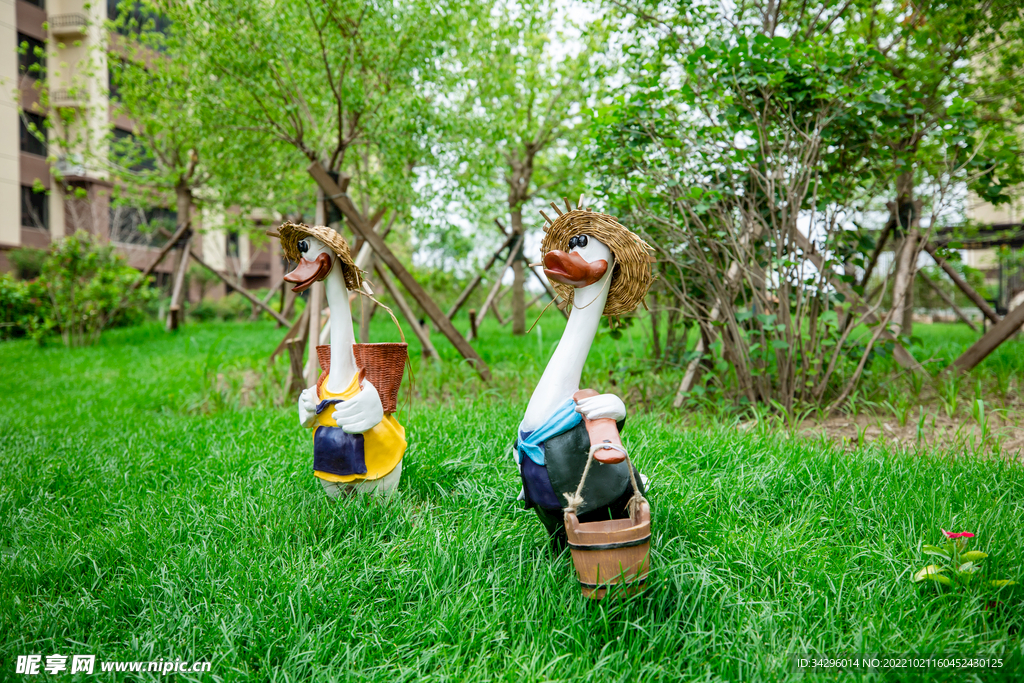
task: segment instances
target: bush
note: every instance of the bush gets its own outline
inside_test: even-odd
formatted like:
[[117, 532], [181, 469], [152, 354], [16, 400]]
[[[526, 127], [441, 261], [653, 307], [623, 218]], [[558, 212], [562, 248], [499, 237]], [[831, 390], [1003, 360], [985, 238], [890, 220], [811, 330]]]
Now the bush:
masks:
[[47, 250], [28, 247], [25, 247], [12, 250], [9, 254], [9, 258], [18, 277], [23, 280], [31, 280], [36, 278], [41, 274], [44, 261], [47, 255]]
[[0, 282], [0, 303], [4, 338], [28, 335], [40, 341], [51, 331], [57, 331], [67, 346], [94, 343], [105, 328], [137, 323], [145, 317], [144, 306], [158, 294], [145, 286], [132, 287], [141, 279], [141, 273], [129, 267], [111, 245], [96, 242], [87, 233], [79, 232], [52, 244], [42, 263], [40, 276], [34, 280], [19, 282], [6, 274]]
[[140, 322], [144, 315], [141, 307], [158, 293], [140, 285], [134, 288], [142, 274], [129, 267], [122, 256], [116, 252], [113, 246], [96, 242], [86, 233], [80, 231], [53, 244], [43, 266], [41, 279], [50, 296], [50, 319], [67, 346], [94, 343], [105, 328]]
[[0, 275], [0, 339], [7, 339], [45, 334], [43, 310], [48, 303], [48, 294], [44, 286], [37, 281], [28, 281], [18, 280], [8, 273]]

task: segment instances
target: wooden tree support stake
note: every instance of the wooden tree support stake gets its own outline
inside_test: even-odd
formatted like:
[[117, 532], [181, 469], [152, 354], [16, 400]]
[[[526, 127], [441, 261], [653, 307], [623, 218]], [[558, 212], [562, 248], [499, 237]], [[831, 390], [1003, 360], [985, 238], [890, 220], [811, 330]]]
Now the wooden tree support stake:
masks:
[[309, 310], [307, 306], [288, 330], [286, 334], [270, 356], [268, 362], [272, 363], [277, 355], [283, 351], [289, 341], [300, 338], [305, 340], [304, 331], [308, 329]]
[[[478, 322], [479, 324], [486, 315], [488, 310], [492, 305], [502, 284], [502, 280], [505, 274], [517, 257], [525, 235], [520, 233], [518, 237], [513, 245], [503, 266], [499, 271], [496, 279], [483, 304]], [[471, 341], [476, 338], [477, 331], [476, 326], [471, 324], [469, 333], [467, 336], [467, 341]]]
[[[819, 253], [809, 239], [794, 228], [790, 233], [791, 238], [796, 247], [802, 250], [804, 254], [820, 272], [822, 272], [832, 285], [850, 301], [858, 301], [860, 298], [848, 284], [839, 279], [838, 275], [826, 266], [824, 257]], [[894, 343], [893, 356], [900, 366], [917, 374], [926, 372], [921, 365], [905, 347], [887, 330], [883, 330], [878, 337]], [[880, 322], [877, 316], [869, 313], [862, 302], [850, 312], [860, 312], [864, 314], [862, 320], [868, 324], [876, 324]]]
[[[269, 305], [273, 298], [277, 295], [279, 291], [283, 291], [286, 282], [282, 279], [277, 282], [277, 284], [270, 289], [263, 300], [264, 305]], [[252, 315], [250, 317], [250, 321], [255, 321], [258, 317], [258, 311], [254, 310]]]
[[952, 266], [944, 259], [938, 255], [936, 247], [930, 243], [924, 243], [924, 250], [928, 252], [936, 263], [942, 268], [957, 286], [981, 311], [986, 318], [991, 322], [995, 324], [999, 323], [1001, 319], [998, 315], [978, 292], [972, 288]]
[[305, 383], [303, 361], [303, 353], [304, 339], [293, 339], [287, 340], [286, 347], [288, 352], [289, 364], [288, 394], [293, 400], [302, 392], [305, 387]]
[[431, 342], [428, 332], [420, 325], [418, 320], [405, 298], [395, 284], [383, 269], [378, 264], [375, 269], [382, 284], [394, 300], [400, 311], [410, 325], [421, 344], [424, 356], [436, 359], [439, 358], [438, 352]]
[[175, 331], [182, 320], [184, 314], [183, 310], [184, 288], [191, 247], [192, 238], [191, 234], [186, 240], [181, 250], [180, 257], [175, 270], [175, 277], [172, 290], [171, 302], [166, 323], [166, 330], [170, 332]]
[[941, 288], [939, 284], [934, 281], [923, 272], [919, 270], [917, 275], [928, 284], [935, 292], [954, 312], [960, 320], [970, 327], [973, 332], [979, 331], [973, 323], [955, 303], [953, 299], [945, 292]]
[[290, 325], [290, 321], [286, 319], [277, 312], [265, 304], [257, 297], [243, 287], [238, 283], [233, 281], [229, 277], [210, 266], [190, 248], [188, 252], [197, 263], [211, 272], [217, 277], [237, 291], [244, 297], [265, 311], [283, 325]]
[[324, 167], [318, 162], [312, 162], [308, 168], [309, 172], [321, 188], [326, 196], [341, 210], [353, 232], [360, 235], [368, 242], [375, 252], [422, 308], [437, 327], [449, 340], [485, 381], [491, 381], [491, 374], [487, 365], [475, 350], [463, 337], [376, 232], [371, 229], [352, 203], [348, 196], [344, 195]]
[[958, 358], [943, 372], [948, 373], [964, 373], [969, 372], [1005, 341], [1018, 332], [1024, 322], [1024, 304], [1013, 309]]
[[154, 260], [142, 271], [140, 279], [135, 282], [131, 287], [132, 290], [137, 289], [141, 284], [155, 269], [162, 261], [170, 251], [185, 234], [191, 225], [191, 219], [177, 227], [175, 232], [164, 245], [158, 253]]
[[451, 321], [462, 306], [482, 280], [483, 274], [491, 268], [502, 252], [511, 242], [515, 236], [510, 234], [503, 243], [492, 255], [487, 263], [465, 288], [454, 303], [450, 308], [446, 315]]

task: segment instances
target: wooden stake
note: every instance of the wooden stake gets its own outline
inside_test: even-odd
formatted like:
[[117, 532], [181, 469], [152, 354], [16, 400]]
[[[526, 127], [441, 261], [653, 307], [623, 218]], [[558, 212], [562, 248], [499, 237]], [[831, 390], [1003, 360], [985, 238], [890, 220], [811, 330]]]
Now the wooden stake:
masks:
[[[826, 266], [824, 259], [807, 237], [794, 228], [790, 233], [790, 237], [796, 247], [803, 251], [805, 256], [819, 271], [823, 273], [830, 283], [850, 301], [856, 301], [861, 300], [848, 284], [839, 279], [838, 275]], [[899, 365], [916, 373], [926, 373], [921, 365], [906, 348], [902, 346], [894, 336], [884, 329], [879, 336], [882, 340], [894, 342], [893, 355]], [[879, 319], [876, 315], [869, 313], [862, 302], [853, 310], [864, 313], [862, 320], [869, 325], [878, 323]]]
[[158, 253], [154, 260], [142, 271], [140, 279], [131, 286], [131, 290], [137, 289], [141, 284], [155, 269], [179, 240], [183, 237], [191, 225], [191, 219], [180, 225]]
[[192, 237], [189, 236], [182, 248], [175, 272], [175, 279], [173, 285], [170, 307], [165, 329], [169, 332], [176, 330], [183, 316], [184, 285], [189, 259], [189, 254]]
[[384, 270], [377, 264], [375, 270], [382, 284], [396, 303], [399, 310], [410, 325], [421, 344], [424, 356], [438, 360], [439, 356], [429, 337], [429, 332], [420, 325], [418, 320], [402, 293]]
[[452, 320], [462, 306], [482, 280], [483, 274], [490, 269], [501, 253], [511, 242], [515, 236], [510, 234], [499, 248], [492, 254], [488, 262], [466, 287], [459, 296], [455, 302], [450, 308], [446, 315], [449, 320]]
[[[519, 255], [520, 249], [525, 236], [524, 234], [519, 234], [517, 239], [513, 245], [503, 267], [499, 271], [495, 282], [487, 296], [481, 309], [480, 322], [486, 315], [488, 310], [492, 305], [497, 294], [501, 286], [504, 275]], [[471, 341], [476, 338], [477, 334], [476, 326], [471, 323], [469, 335], [467, 335], [467, 341]]]
[[960, 372], [967, 373], [985, 359], [988, 355], [1005, 341], [1018, 332], [1024, 322], [1024, 304], [1013, 309], [966, 351], [948, 368], [943, 372], [950, 373]]
[[302, 330], [308, 329], [308, 307], [298, 317], [288, 330], [286, 334], [270, 356], [268, 362], [272, 363], [277, 355], [285, 349], [288, 342], [302, 336]]
[[[307, 386], [315, 385], [319, 370], [316, 350], [321, 334], [322, 312], [325, 296], [325, 284], [321, 281], [317, 281], [310, 287], [307, 302], [310, 312], [304, 375]], [[327, 206], [325, 194], [330, 194], [322, 187], [318, 186], [317, 190], [314, 221], [317, 226], [324, 226], [327, 222]], [[338, 180], [347, 189], [348, 177]], [[336, 185], [339, 194], [346, 192], [340, 186]]]
[[295, 400], [305, 387], [303, 363], [303, 339], [288, 340], [286, 346], [289, 358], [289, 366], [288, 393], [291, 399]]
[[969, 326], [972, 331], [976, 332], [978, 331], [973, 323], [955, 303], [953, 299], [948, 294], [942, 290], [940, 286], [923, 272], [919, 270], [918, 274], [921, 279], [925, 281], [954, 312], [960, 320]]
[[477, 317], [475, 309], [470, 309], [468, 314], [469, 316], [470, 327], [470, 331], [467, 337], [471, 339], [471, 338], [475, 338], [477, 330]]
[[475, 350], [469, 345], [458, 331], [380, 237], [368, 227], [363, 217], [356, 209], [348, 197], [339, 195], [338, 186], [319, 162], [313, 162], [307, 169], [326, 194], [344, 214], [353, 230], [367, 240], [375, 252], [422, 308], [438, 328], [486, 382], [491, 380], [491, 374], [487, 365]]
[[190, 247], [189, 254], [198, 264], [211, 272], [221, 280], [238, 292], [245, 298], [256, 305], [261, 308], [283, 325], [290, 325], [290, 322], [273, 309], [266, 305], [257, 297], [243, 287], [238, 282], [234, 281], [224, 274], [218, 271], [204, 261]]
[[930, 243], [925, 243], [924, 248], [964, 294], [974, 303], [988, 320], [997, 325], [1001, 319], [998, 315], [978, 292], [972, 288], [952, 266], [944, 259], [938, 255], [936, 247]]

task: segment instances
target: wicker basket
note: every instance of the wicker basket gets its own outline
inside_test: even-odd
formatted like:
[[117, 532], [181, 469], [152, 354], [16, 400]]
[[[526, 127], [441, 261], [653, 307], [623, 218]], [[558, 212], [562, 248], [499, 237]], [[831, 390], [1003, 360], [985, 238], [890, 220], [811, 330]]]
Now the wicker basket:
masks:
[[[408, 345], [404, 343], [369, 343], [365, 344], [353, 344], [353, 350], [357, 367], [365, 371], [366, 377], [378, 391], [385, 413], [394, 413], [397, 408], [399, 390], [408, 356]], [[324, 373], [323, 378], [330, 370], [330, 345], [318, 345], [316, 349], [320, 366]]]
[[565, 513], [565, 526], [574, 564], [584, 596], [596, 599], [602, 599], [609, 589], [625, 583], [626, 594], [632, 594], [643, 589], [648, 573], [651, 530], [650, 525], [650, 507], [645, 499], [638, 505], [632, 518], [580, 523], [574, 513]]

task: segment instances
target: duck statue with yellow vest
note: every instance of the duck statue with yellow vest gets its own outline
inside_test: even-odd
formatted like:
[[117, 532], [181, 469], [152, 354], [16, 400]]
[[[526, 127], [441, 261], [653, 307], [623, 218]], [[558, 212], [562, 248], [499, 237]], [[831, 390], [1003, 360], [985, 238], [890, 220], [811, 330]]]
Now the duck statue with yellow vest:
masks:
[[[363, 286], [362, 273], [354, 263], [347, 242], [332, 228], [321, 226], [314, 227], [287, 222], [271, 235], [280, 238], [283, 254], [299, 265], [283, 278], [294, 285], [293, 292], [303, 292], [318, 281], [323, 281], [330, 312], [330, 347], [318, 347], [322, 372], [316, 384], [302, 391], [297, 404], [299, 422], [303, 427], [313, 429], [313, 472], [327, 494], [333, 498], [356, 492], [390, 493], [398, 486], [406, 447], [405, 430], [394, 416], [398, 385], [407, 351], [404, 344], [355, 344], [349, 291], [360, 292]], [[379, 362], [383, 353], [402, 356], [390, 364], [398, 368], [397, 381], [390, 381], [388, 387], [381, 386]]]

